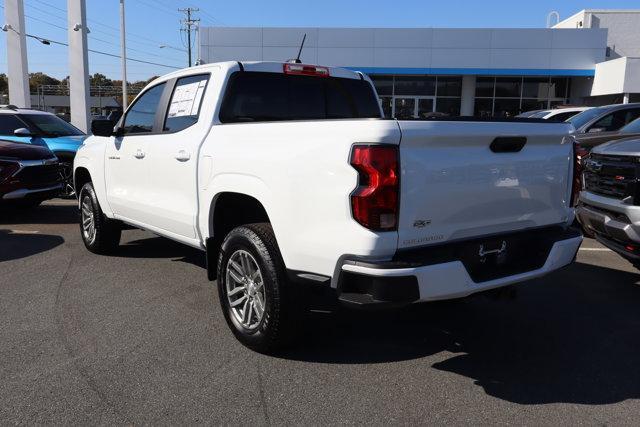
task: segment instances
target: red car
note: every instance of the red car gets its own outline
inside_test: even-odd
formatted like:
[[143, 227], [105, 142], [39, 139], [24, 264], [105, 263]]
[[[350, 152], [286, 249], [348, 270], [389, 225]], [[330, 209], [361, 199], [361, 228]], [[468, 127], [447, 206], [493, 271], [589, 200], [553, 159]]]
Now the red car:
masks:
[[55, 197], [59, 194], [62, 184], [62, 176], [58, 160], [48, 147], [44, 146], [0, 140], [0, 205], [11, 205], [25, 207], [35, 207], [43, 201]]

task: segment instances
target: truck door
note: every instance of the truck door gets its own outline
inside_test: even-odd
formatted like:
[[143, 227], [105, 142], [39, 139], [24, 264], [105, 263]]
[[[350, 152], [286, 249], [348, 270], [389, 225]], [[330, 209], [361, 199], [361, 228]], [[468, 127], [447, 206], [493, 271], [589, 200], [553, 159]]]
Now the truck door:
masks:
[[[146, 191], [148, 202], [148, 223], [177, 236], [192, 239], [196, 238], [196, 221], [198, 208], [197, 189], [197, 176], [198, 150], [211, 125], [211, 120], [201, 117], [200, 110], [205, 109], [202, 104], [210, 76], [208, 73], [181, 77], [171, 82], [166, 109], [162, 117], [160, 131], [150, 139], [146, 148], [147, 174], [149, 181]], [[208, 105], [207, 111], [213, 112], [213, 105]]]
[[154, 137], [157, 115], [167, 83], [161, 83], [148, 89], [140, 96], [136, 100], [127, 111], [119, 130], [120, 136], [111, 137], [105, 151], [105, 178], [109, 204], [114, 213], [123, 218], [146, 223], [148, 218], [149, 206], [149, 195], [147, 189], [149, 182], [148, 171], [147, 146]]

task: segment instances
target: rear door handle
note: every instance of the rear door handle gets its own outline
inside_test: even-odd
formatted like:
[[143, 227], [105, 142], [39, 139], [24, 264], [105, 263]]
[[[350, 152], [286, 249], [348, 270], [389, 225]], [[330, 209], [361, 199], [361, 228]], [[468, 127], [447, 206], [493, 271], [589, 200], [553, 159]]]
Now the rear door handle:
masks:
[[143, 159], [145, 156], [145, 154], [143, 150], [141, 149], [137, 149], [136, 153], [133, 155], [138, 159]]
[[175, 159], [182, 162], [188, 161], [190, 158], [190, 153], [185, 150], [179, 150], [175, 156]]

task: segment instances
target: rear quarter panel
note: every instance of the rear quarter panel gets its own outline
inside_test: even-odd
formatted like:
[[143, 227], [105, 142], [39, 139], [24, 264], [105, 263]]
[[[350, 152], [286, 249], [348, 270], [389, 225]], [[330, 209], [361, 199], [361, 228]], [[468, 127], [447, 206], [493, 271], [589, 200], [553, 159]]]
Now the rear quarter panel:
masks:
[[350, 254], [373, 258], [388, 259], [396, 252], [397, 232], [373, 233], [352, 220], [349, 195], [357, 187], [358, 173], [348, 164], [352, 145], [356, 143], [376, 143], [399, 144], [400, 136], [397, 122], [390, 120], [363, 119], [359, 120], [343, 120], [226, 124], [213, 126], [201, 150], [200, 187], [202, 209], [199, 221], [206, 238], [209, 234], [207, 203], [223, 192], [236, 192], [253, 196], [263, 204], [272, 224], [286, 266], [290, 269], [310, 272], [332, 276], [340, 256]]

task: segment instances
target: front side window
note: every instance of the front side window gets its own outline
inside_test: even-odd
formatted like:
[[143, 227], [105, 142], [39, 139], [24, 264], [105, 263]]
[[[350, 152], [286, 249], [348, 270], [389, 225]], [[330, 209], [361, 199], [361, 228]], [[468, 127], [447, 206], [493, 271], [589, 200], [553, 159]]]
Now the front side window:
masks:
[[208, 75], [195, 75], [181, 78], [177, 80], [169, 105], [168, 110], [163, 129], [164, 131], [173, 132], [179, 131], [187, 128], [194, 124], [198, 121], [199, 114], [203, 96], [208, 80]]
[[578, 129], [585, 125], [590, 121], [594, 119], [606, 111], [606, 107], [600, 107], [598, 108], [593, 108], [582, 112], [568, 119], [567, 122], [571, 123], [576, 129]]
[[15, 130], [21, 128], [25, 127], [24, 123], [19, 120], [15, 115], [11, 114], [0, 114], [0, 135], [7, 135], [5, 136], [13, 135]]
[[153, 131], [154, 124], [157, 110], [159, 106], [163, 91], [165, 87], [165, 82], [148, 89], [144, 94], [140, 96], [127, 112], [122, 128], [125, 134], [149, 133]]
[[590, 129], [598, 129], [606, 131], [615, 131], [621, 128], [636, 118], [640, 115], [640, 109], [630, 109], [628, 110], [620, 110], [612, 113], [604, 117], [591, 126]]

